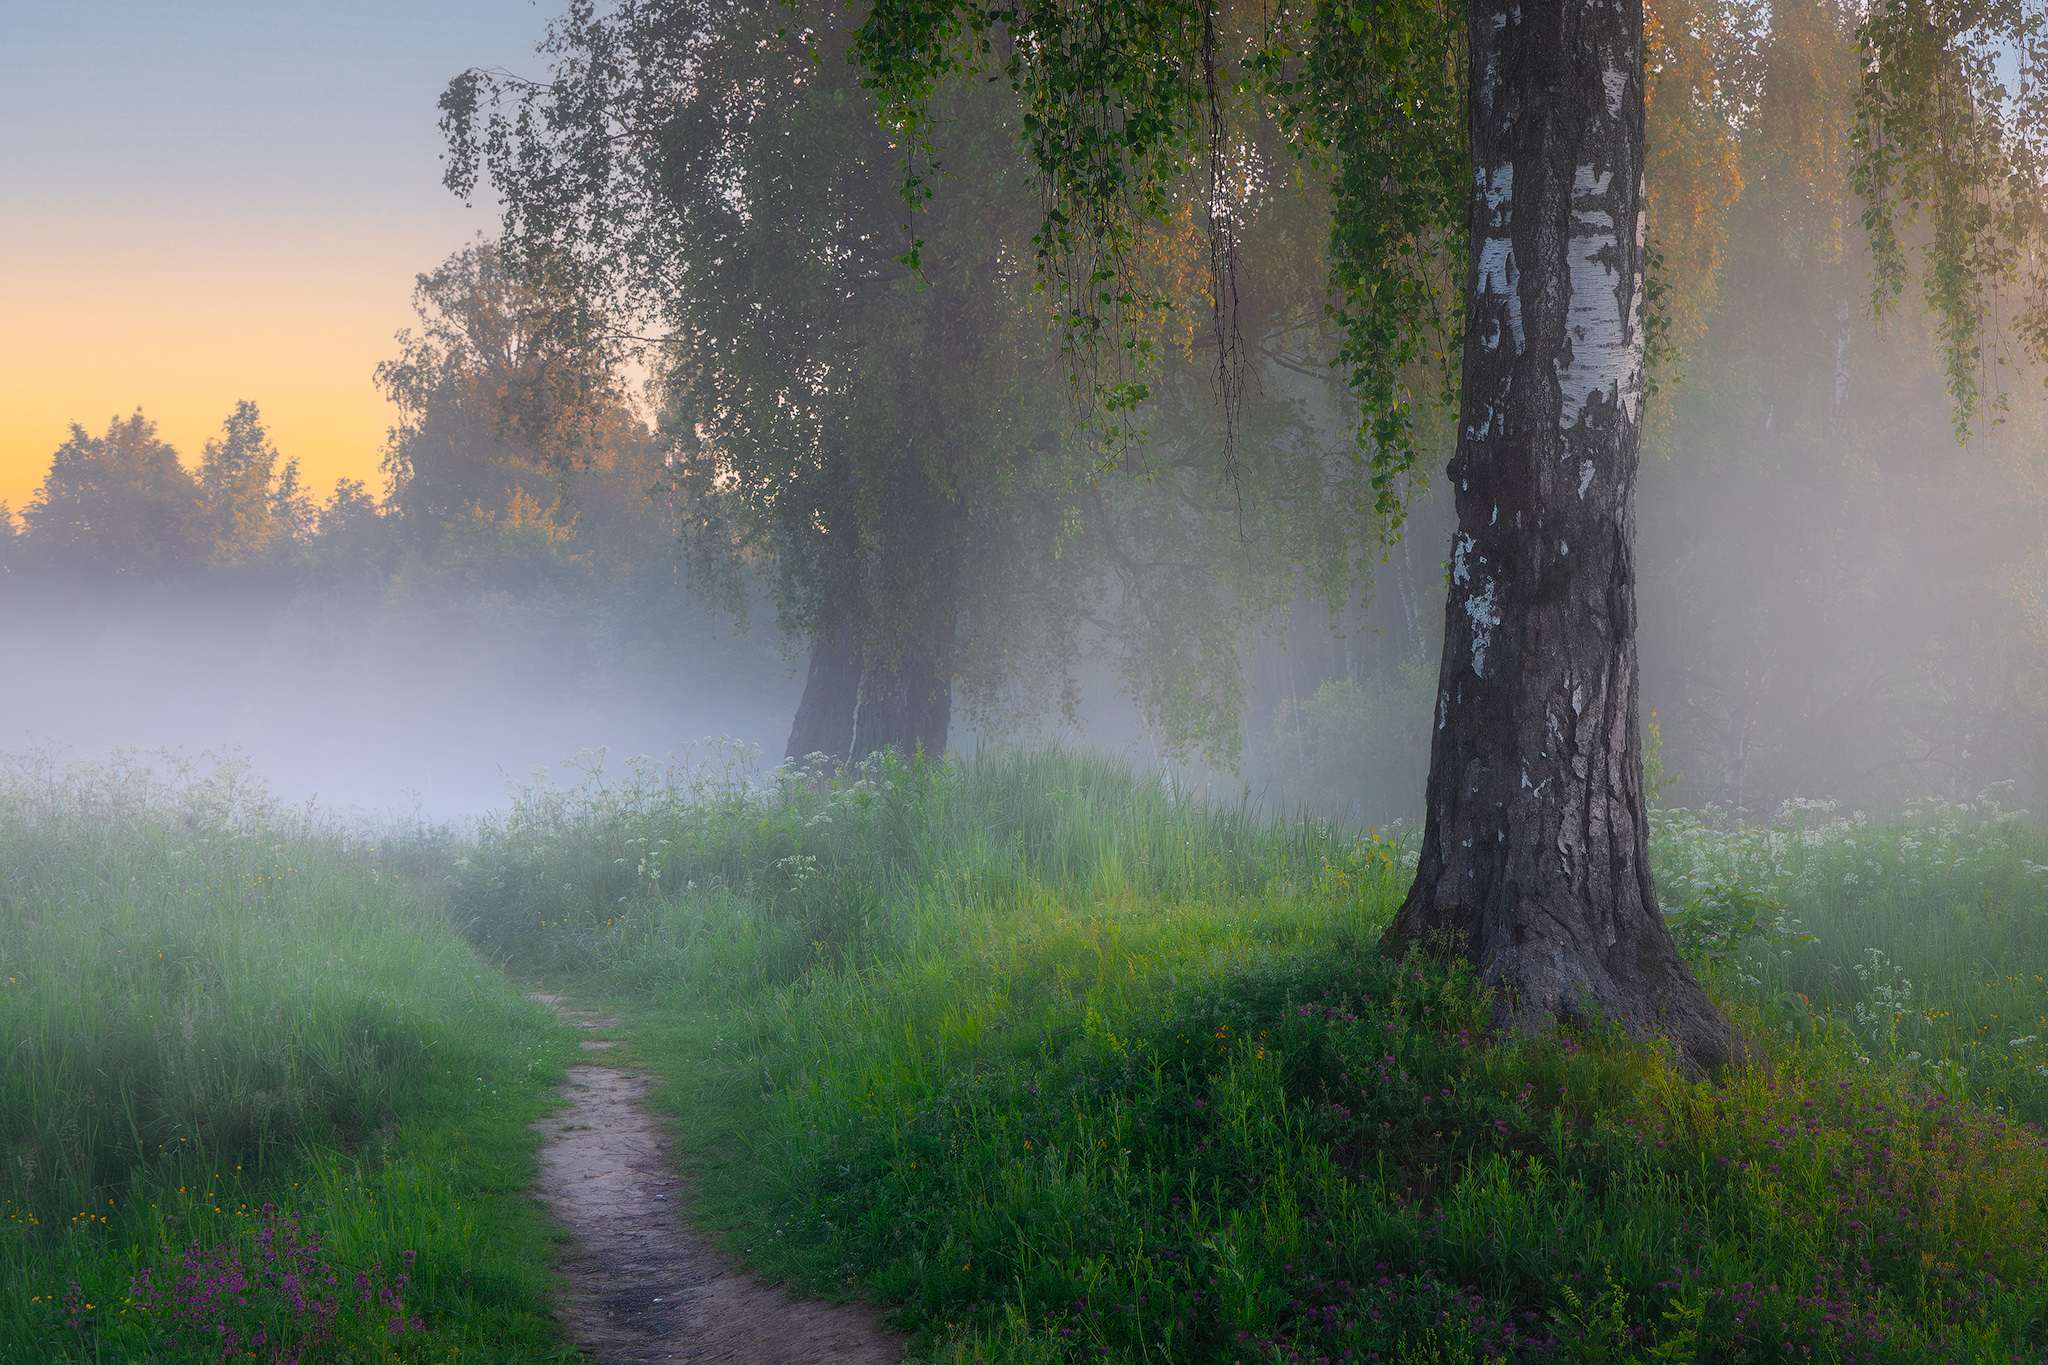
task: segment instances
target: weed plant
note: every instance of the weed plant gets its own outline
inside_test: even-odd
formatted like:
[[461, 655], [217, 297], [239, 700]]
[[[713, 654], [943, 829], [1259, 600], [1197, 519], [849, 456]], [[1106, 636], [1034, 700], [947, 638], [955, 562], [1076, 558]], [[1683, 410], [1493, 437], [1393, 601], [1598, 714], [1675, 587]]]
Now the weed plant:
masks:
[[[1465, 972], [1375, 950], [1413, 861], [1387, 838], [1200, 807], [1103, 761], [1049, 751], [953, 767], [883, 763], [843, 777], [706, 768], [529, 794], [522, 821], [485, 830], [458, 887], [525, 885], [520, 914], [493, 923], [493, 943], [587, 972], [638, 1016], [643, 1052], [670, 1074], [704, 1209], [758, 1267], [820, 1289], [862, 1289], [892, 1301], [934, 1356], [961, 1361], [1826, 1360], [2036, 1360], [2048, 1353], [2048, 1148], [2018, 1109], [2020, 1069], [1987, 1070], [1955, 1017], [2002, 975], [1960, 970], [1985, 958], [2016, 984], [2048, 957], [2029, 917], [2039, 839], [2005, 812], [1925, 807], [1894, 827], [1802, 811], [1760, 833], [1676, 813], [1660, 823], [1656, 850], [1671, 917], [1704, 975], [1759, 1044], [1763, 1065], [1703, 1086], [1679, 1080], [1661, 1051], [1599, 1032], [1513, 1039], [1490, 1033], [1485, 995]], [[1870, 1022], [1903, 987], [1853, 970], [1873, 946], [1919, 973], [1910, 1002], [1950, 1050], [1913, 1059]], [[1945, 933], [1917, 922], [1922, 904], [1946, 910]]]
[[406, 883], [431, 861], [432, 832], [403, 831], [389, 863], [374, 834], [280, 807], [239, 763], [128, 755], [73, 768], [30, 754], [0, 758], [0, 1356], [0, 1361], [299, 1358], [298, 1341], [331, 1358], [354, 1319], [316, 1294], [287, 1313], [222, 1289], [201, 1308], [189, 1276], [259, 1264], [252, 1237], [289, 1238], [343, 1286], [405, 1265], [405, 1331], [366, 1336], [408, 1359], [431, 1359], [495, 1335], [512, 1354], [553, 1355], [540, 1227], [519, 1204], [531, 1147], [521, 1127], [560, 1073], [564, 1045], [546, 1012], [522, 999], [452, 931], [437, 900], [421, 901]]
[[1670, 915], [1711, 966], [1719, 966], [1722, 988], [1755, 1010], [1761, 1028], [1811, 1042], [1824, 1040], [1852, 1055], [1858, 1067], [1906, 1067], [1934, 1086], [2039, 1124], [2048, 1117], [2048, 838], [1993, 791], [1961, 805], [1938, 800], [1915, 801], [1899, 820], [1879, 821], [1817, 801], [1787, 802], [1764, 827], [1735, 826], [1716, 810], [1657, 812], [1653, 818], [1653, 854]]
[[[684, 978], [724, 993], [740, 983], [778, 985], [800, 979], [816, 965], [914, 952], [945, 905], [1046, 897], [1098, 906], [1129, 893], [1152, 899], [1285, 899], [1318, 878], [1341, 877], [1362, 846], [1324, 820], [1267, 823], [1244, 808], [1220, 809], [1140, 778], [1120, 765], [1048, 750], [1024, 760], [977, 765], [969, 782], [949, 762], [903, 761], [889, 751], [840, 776], [799, 766], [765, 770], [757, 750], [714, 744], [703, 758], [666, 764], [636, 760], [614, 773], [589, 754], [568, 787], [540, 780], [515, 792], [506, 812], [477, 821], [474, 849], [458, 861], [449, 885], [456, 918], [483, 949], [531, 968], [598, 971], [617, 984], [671, 984]], [[1382, 841], [1373, 857], [1403, 856]]]

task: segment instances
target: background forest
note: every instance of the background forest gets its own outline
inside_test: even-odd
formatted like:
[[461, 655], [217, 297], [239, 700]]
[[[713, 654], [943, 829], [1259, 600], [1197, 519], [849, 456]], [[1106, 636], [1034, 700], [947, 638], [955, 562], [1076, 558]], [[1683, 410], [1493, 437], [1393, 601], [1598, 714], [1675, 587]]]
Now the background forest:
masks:
[[[245, 402], [196, 456], [164, 445], [143, 412], [71, 431], [32, 502], [0, 519], [0, 613], [47, 667], [4, 684], [9, 724], [90, 747], [94, 710], [184, 717], [194, 743], [298, 728], [308, 773], [388, 746], [512, 759], [495, 738], [513, 727], [559, 757], [598, 737], [650, 749], [725, 731], [781, 753], [812, 648], [845, 613], [809, 522], [769, 496], [747, 501], [717, 469], [766, 470], [808, 436], [775, 427], [788, 393], [692, 354], [644, 354], [569, 323], [589, 299], [480, 243], [418, 280], [419, 322], [374, 377], [401, 414], [383, 453], [381, 489], [348, 480], [317, 496]], [[1162, 292], [1185, 304], [1158, 337], [1145, 444], [1112, 465], [1074, 419], [1040, 304], [1014, 279], [956, 280], [983, 248], [1025, 252], [1037, 207], [990, 128], [967, 148], [987, 189], [925, 225], [927, 291], [895, 264], [893, 159], [845, 101], [862, 97], [849, 75], [830, 90], [838, 115], [785, 129], [874, 172], [844, 215], [874, 219], [857, 317], [821, 324], [801, 274], [755, 255], [693, 317], [712, 331], [757, 297], [790, 323], [786, 374], [831, 374], [806, 392], [837, 437], [850, 526], [873, 594], [901, 609], [864, 623], [872, 643], [923, 611], [938, 566], [960, 582], [940, 655], [914, 664], [951, 679], [954, 747], [1066, 728], [1262, 799], [1383, 825], [1420, 803], [1450, 516], [1427, 486], [1384, 554], [1354, 450], [1318, 261], [1328, 207], [1282, 149], [1246, 147], [1238, 173], [1232, 330], [1246, 367], [1220, 388], [1198, 226], [1151, 242]], [[2037, 377], [1986, 368], [1993, 410], [1959, 445], [1932, 335], [1911, 309], [1871, 322], [1869, 264], [1847, 178], [1855, 67], [1850, 16], [1828, 4], [1666, 0], [1652, 6], [1651, 233], [1662, 260], [1664, 347], [1640, 487], [1641, 655], [1669, 803], [1738, 809], [1757, 821], [1799, 795], [1882, 810], [2013, 781], [2029, 805], [2048, 781], [2048, 444]], [[937, 346], [975, 359], [923, 386], [888, 385]], [[681, 242], [709, 260], [746, 243], [738, 229]], [[260, 699], [289, 689], [308, 700], [284, 715]], [[892, 464], [895, 441], [936, 452]]]

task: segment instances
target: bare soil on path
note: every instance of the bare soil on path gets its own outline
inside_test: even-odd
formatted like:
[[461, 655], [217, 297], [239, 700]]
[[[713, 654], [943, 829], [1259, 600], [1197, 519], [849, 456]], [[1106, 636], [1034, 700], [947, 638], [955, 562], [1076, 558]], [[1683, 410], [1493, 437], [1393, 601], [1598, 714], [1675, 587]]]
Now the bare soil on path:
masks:
[[[567, 1106], [534, 1126], [549, 1139], [540, 1154], [540, 1197], [575, 1240], [560, 1269], [567, 1283], [562, 1316], [578, 1347], [601, 1362], [699, 1361], [704, 1365], [899, 1365], [906, 1353], [904, 1337], [882, 1327], [872, 1305], [793, 1299], [779, 1287], [745, 1273], [688, 1220], [686, 1184], [662, 1126], [643, 1106], [651, 1076], [593, 1062], [571, 1067], [563, 1093]], [[536, 995], [574, 1026], [591, 1031], [613, 1030], [619, 1023], [573, 1007], [563, 997]], [[594, 1054], [616, 1044], [611, 1040], [585, 1039], [583, 1047]]]

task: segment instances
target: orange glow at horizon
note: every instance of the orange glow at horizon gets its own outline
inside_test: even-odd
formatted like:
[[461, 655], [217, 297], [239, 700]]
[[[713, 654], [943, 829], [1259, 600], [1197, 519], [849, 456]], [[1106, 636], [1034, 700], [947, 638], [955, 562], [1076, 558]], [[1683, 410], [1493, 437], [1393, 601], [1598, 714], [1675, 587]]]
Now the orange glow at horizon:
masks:
[[372, 384], [375, 364], [396, 354], [395, 331], [417, 323], [410, 303], [413, 279], [462, 242], [428, 247], [419, 233], [333, 223], [281, 228], [271, 219], [260, 231], [188, 224], [138, 234], [132, 225], [39, 224], [29, 233], [14, 224], [0, 286], [0, 497], [18, 514], [43, 481], [52, 455], [76, 421], [95, 436], [139, 407], [191, 469], [239, 399], [256, 401], [282, 457], [299, 461], [303, 485], [324, 503], [338, 478], [360, 479], [381, 495], [380, 456], [396, 412]]

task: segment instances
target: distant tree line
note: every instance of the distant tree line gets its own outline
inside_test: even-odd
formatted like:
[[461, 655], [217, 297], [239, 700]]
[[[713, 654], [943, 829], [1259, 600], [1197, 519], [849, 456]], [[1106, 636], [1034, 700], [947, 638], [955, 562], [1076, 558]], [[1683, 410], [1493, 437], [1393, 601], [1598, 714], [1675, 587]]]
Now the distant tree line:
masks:
[[49, 575], [84, 585], [153, 584], [190, 580], [206, 574], [237, 574], [284, 564], [315, 535], [316, 506], [301, 485], [296, 461], [280, 463], [255, 403], [244, 401], [224, 421], [222, 436], [206, 443], [198, 471], [189, 471], [142, 412], [112, 420], [102, 437], [77, 424], [53, 455], [43, 486], [23, 511], [18, 532], [10, 522], [6, 566], [10, 576]]
[[4, 568], [16, 586], [201, 590], [238, 585], [289, 597], [302, 592], [357, 593], [420, 577], [456, 578], [519, 598], [583, 592], [601, 559], [613, 572], [648, 554], [665, 561], [675, 531], [650, 493], [663, 475], [652, 434], [628, 407], [611, 367], [551, 345], [550, 304], [504, 274], [495, 249], [482, 245], [462, 251], [417, 283], [422, 331], [400, 333], [400, 356], [377, 367], [376, 381], [401, 414], [384, 453], [381, 497], [359, 480], [340, 479], [322, 502], [305, 487], [298, 463], [277, 450], [255, 401], [239, 401], [190, 469], [140, 409], [95, 435], [78, 423], [55, 452], [41, 487], [8, 525]]
[[382, 489], [345, 477], [318, 499], [269, 434], [256, 401], [240, 401], [193, 461], [183, 460], [139, 409], [96, 434], [75, 424], [26, 507], [0, 519], [0, 605], [14, 621], [230, 611], [246, 623], [246, 648], [254, 655], [289, 637], [292, 649], [368, 662], [460, 653], [483, 671], [534, 672], [539, 654], [547, 672], [581, 688], [657, 690], [664, 681], [779, 677], [783, 667], [768, 631], [737, 641], [689, 595], [675, 551], [679, 523], [660, 446], [605, 358], [570, 352], [560, 341], [559, 303], [532, 281], [513, 281], [492, 246], [465, 249], [417, 281], [418, 328], [399, 334], [397, 352], [375, 375], [399, 414], [384, 451]]

